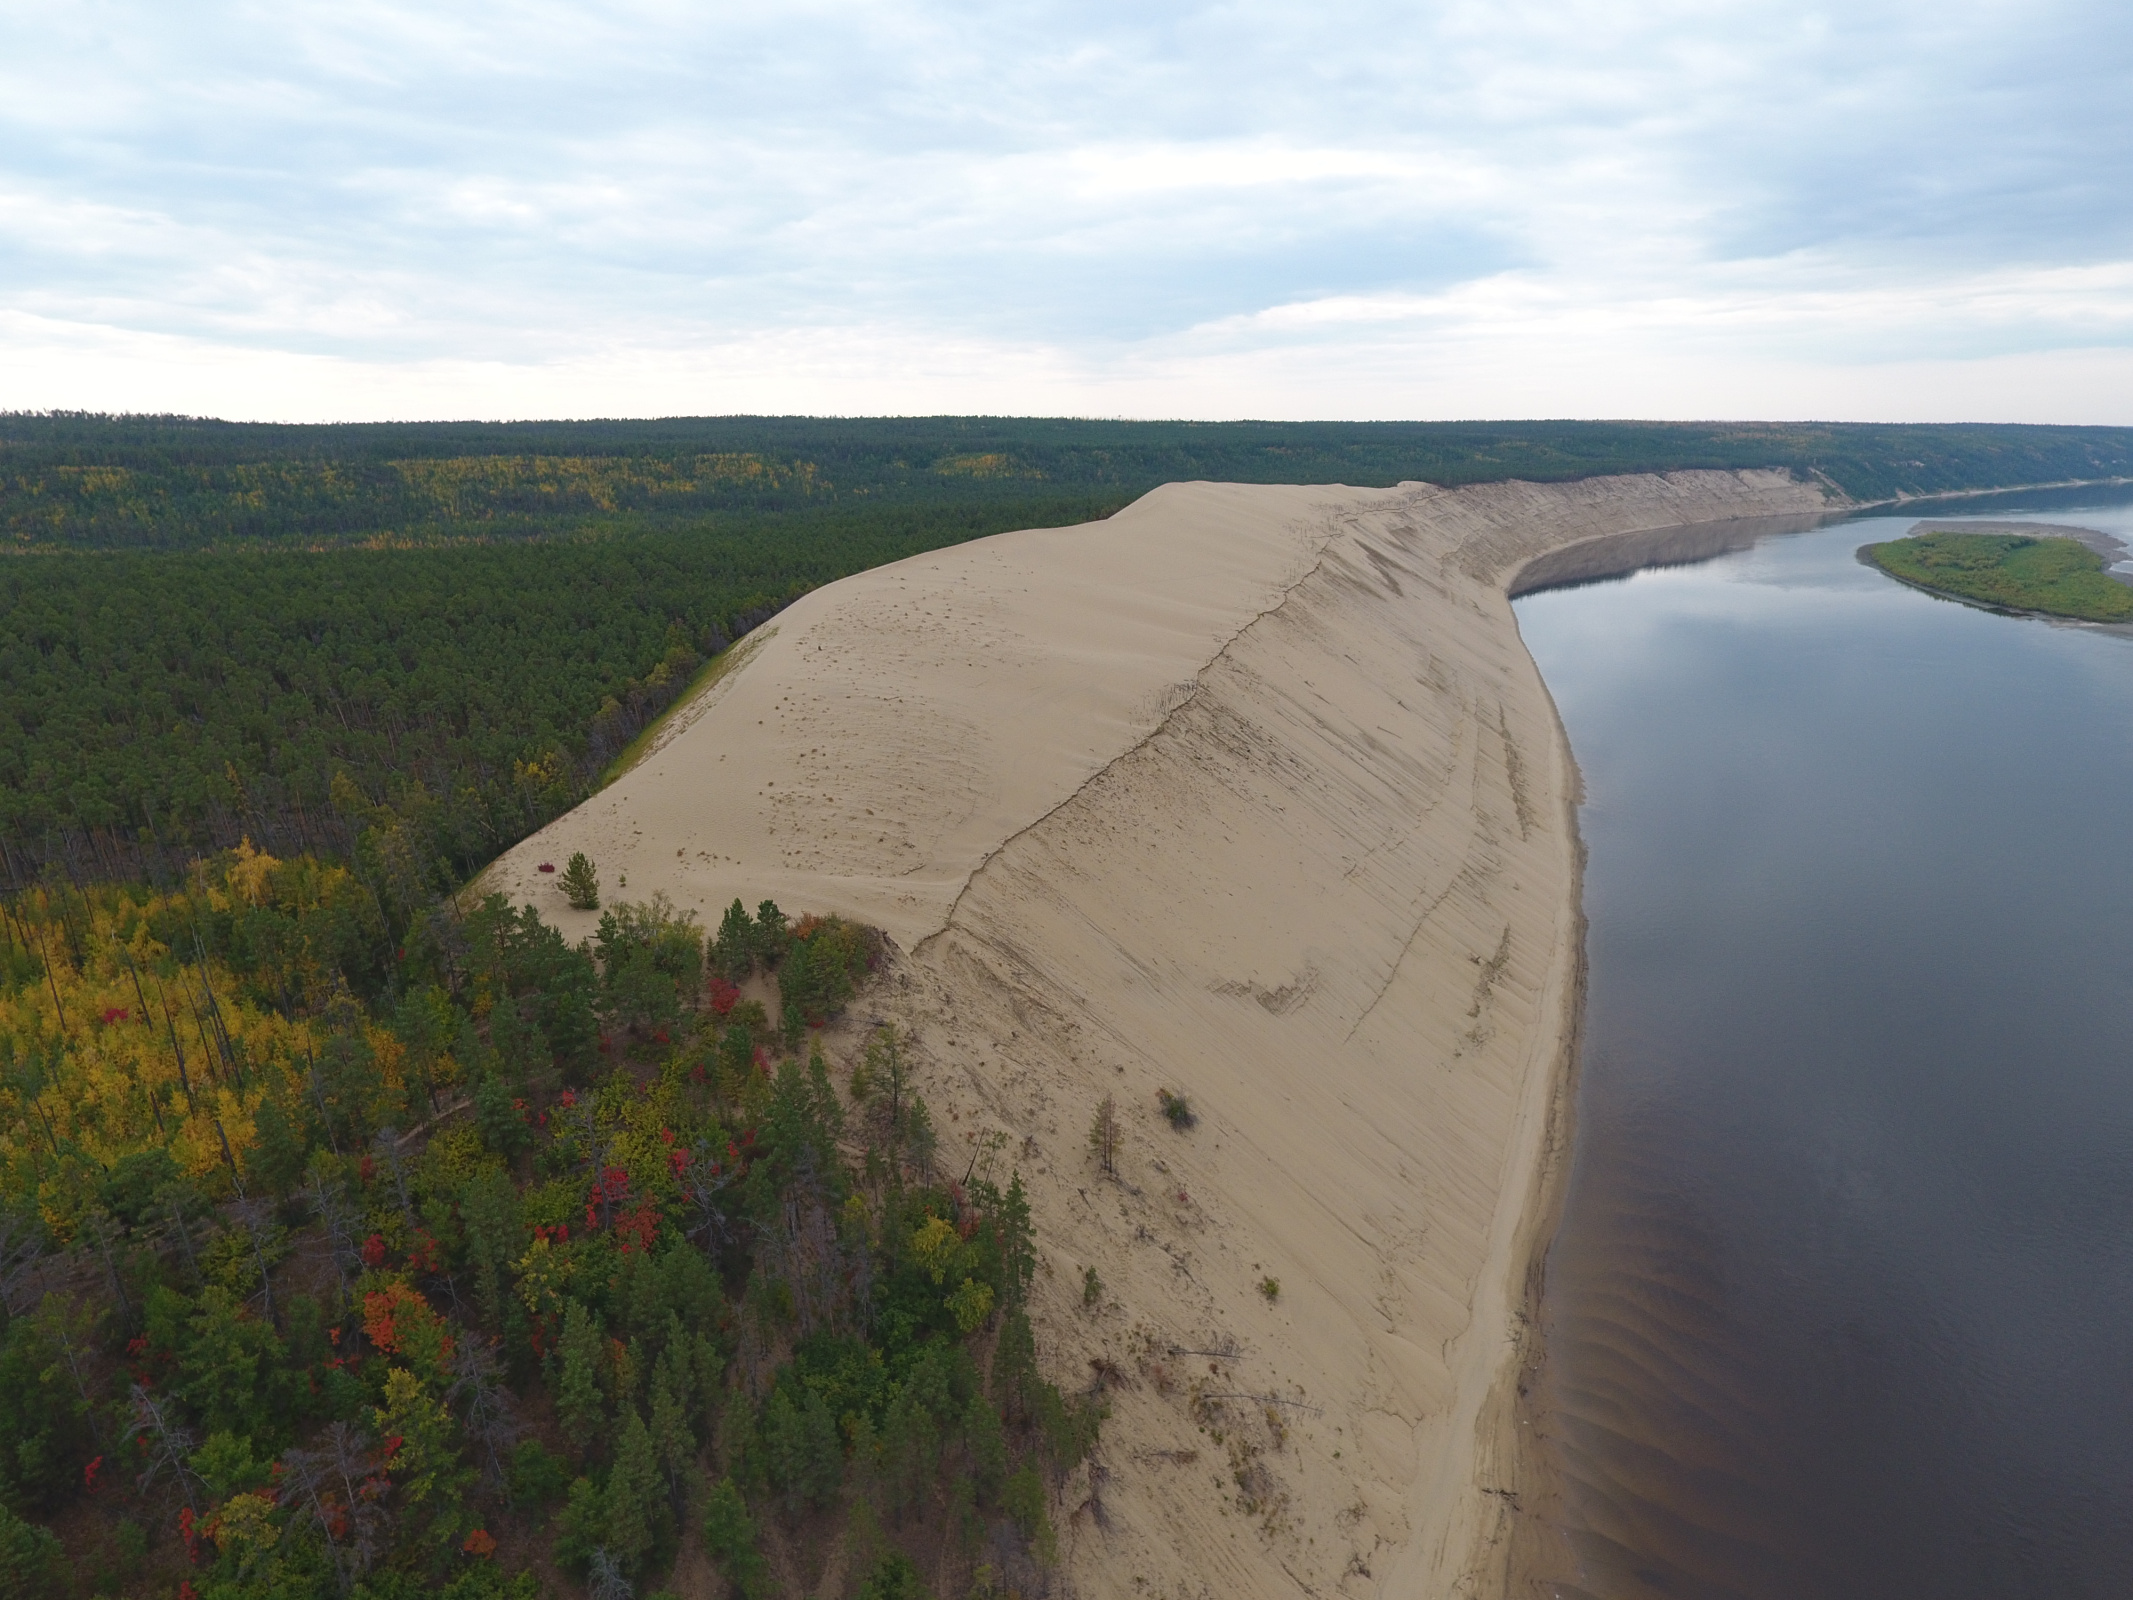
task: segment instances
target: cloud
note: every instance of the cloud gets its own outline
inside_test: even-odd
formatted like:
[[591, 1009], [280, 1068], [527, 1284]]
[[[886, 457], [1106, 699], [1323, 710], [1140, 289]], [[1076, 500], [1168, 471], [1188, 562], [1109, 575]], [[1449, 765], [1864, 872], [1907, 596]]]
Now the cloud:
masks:
[[[0, 405], [161, 405], [239, 415], [528, 414], [600, 393], [611, 412], [696, 409], [1129, 411], [1335, 415], [1674, 414], [1694, 395], [1741, 414], [1921, 415], [1964, 393], [1999, 417], [2067, 403], [2007, 371], [2102, 373], [2128, 345], [2133, 219], [2113, 193], [2133, 144], [2125, 80], [2133, 18], [2098, 4], [1857, 3], [1822, 12], [1770, 0], [1300, 5], [802, 3], [774, 9], [620, 0], [604, 4], [102, 3], [0, 17]], [[2092, 421], [2133, 421], [2115, 391], [2081, 380]]]

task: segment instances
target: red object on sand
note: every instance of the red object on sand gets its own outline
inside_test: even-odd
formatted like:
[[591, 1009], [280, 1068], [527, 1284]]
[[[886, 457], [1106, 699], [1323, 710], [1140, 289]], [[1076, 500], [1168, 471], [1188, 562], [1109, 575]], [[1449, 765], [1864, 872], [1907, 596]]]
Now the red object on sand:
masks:
[[537, 870], [541, 873], [548, 874], [553, 874], [556, 870], [555, 866], [551, 863], [547, 862], [539, 863]]

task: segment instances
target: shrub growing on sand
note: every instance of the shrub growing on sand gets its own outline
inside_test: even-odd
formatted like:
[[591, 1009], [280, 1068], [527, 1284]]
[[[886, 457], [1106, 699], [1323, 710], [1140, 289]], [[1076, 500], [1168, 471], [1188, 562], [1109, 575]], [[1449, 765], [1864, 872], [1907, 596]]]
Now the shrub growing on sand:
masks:
[[561, 885], [571, 906], [579, 910], [597, 910], [599, 903], [599, 884], [594, 864], [582, 851], [571, 854], [561, 878]]
[[1173, 1093], [1167, 1089], [1158, 1089], [1158, 1096], [1161, 1113], [1175, 1130], [1182, 1132], [1196, 1125], [1198, 1118], [1191, 1108], [1187, 1096]]

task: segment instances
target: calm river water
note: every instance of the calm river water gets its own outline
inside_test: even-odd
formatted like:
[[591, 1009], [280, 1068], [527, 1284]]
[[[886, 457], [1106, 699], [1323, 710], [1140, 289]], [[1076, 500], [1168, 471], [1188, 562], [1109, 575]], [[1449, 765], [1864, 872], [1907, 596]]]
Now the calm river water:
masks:
[[[1908, 590], [1854, 561], [1857, 545], [1907, 532], [1917, 515], [1833, 525], [1704, 563], [1520, 600], [1519, 623], [1558, 703], [1586, 780], [1590, 988], [1573, 1173], [1545, 1287], [1546, 1362], [1537, 1423], [1564, 1476], [1565, 1570], [1541, 1594], [1795, 1599], [2133, 1596], [2133, 723], [2133, 636], [1992, 615]], [[2076, 523], [2133, 539], [2133, 503], [1997, 503], [1975, 514]]]

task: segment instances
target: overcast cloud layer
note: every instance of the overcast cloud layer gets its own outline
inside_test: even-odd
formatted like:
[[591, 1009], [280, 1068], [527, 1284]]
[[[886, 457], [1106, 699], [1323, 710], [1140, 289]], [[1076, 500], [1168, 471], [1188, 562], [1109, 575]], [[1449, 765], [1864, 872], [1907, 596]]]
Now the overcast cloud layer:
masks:
[[2099, 1], [1856, 0], [1822, 11], [1778, 0], [1409, 4], [924, 4], [441, 3], [16, 0], [0, 9], [0, 406], [165, 409], [250, 417], [507, 416], [789, 411], [1363, 417], [1725, 415], [2133, 422], [2133, 10]]

